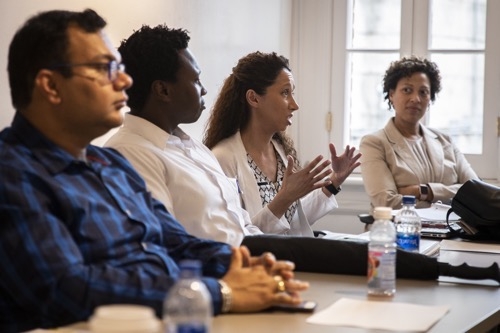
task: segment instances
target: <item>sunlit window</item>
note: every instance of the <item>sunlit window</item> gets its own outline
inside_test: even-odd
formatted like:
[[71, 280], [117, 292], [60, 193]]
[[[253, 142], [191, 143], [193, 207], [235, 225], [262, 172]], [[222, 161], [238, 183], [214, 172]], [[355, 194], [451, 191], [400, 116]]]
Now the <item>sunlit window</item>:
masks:
[[484, 60], [486, 21], [486, 0], [440, 0], [431, 2], [430, 19], [429, 52], [431, 59], [437, 63], [441, 71], [443, 78], [442, 82], [443, 90], [429, 113], [429, 126], [437, 128], [450, 135], [464, 153], [473, 154], [482, 154], [483, 122]]
[[[391, 114], [382, 94], [382, 81], [383, 75], [390, 62], [406, 55], [401, 45], [401, 39], [411, 46], [412, 54], [429, 57], [436, 62], [442, 73], [442, 91], [431, 106], [425, 121], [429, 126], [440, 129], [451, 136], [462, 152], [469, 154], [481, 154], [483, 150], [483, 106], [485, 34], [486, 30], [486, 0], [443, 0], [429, 1], [427, 17], [418, 17], [414, 12], [410, 18], [402, 16], [402, 0], [351, 0], [349, 8], [351, 27], [347, 27], [348, 35], [346, 48], [347, 52], [347, 101], [345, 105], [350, 121], [349, 143], [358, 147], [362, 136], [384, 127]], [[423, 38], [410, 29], [403, 29], [404, 25], [413, 24], [416, 19], [428, 21], [428, 35]]]

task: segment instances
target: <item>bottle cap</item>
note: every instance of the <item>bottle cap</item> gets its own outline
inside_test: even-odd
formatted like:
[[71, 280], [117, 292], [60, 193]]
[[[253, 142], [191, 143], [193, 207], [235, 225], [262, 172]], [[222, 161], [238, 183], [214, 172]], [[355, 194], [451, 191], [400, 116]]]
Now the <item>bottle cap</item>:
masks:
[[375, 207], [374, 212], [374, 219], [377, 220], [383, 219], [387, 220], [391, 220], [392, 218], [392, 209], [389, 207]]
[[402, 201], [403, 205], [406, 204], [414, 204], [416, 203], [416, 199], [415, 196], [409, 195], [405, 195], [402, 197]]

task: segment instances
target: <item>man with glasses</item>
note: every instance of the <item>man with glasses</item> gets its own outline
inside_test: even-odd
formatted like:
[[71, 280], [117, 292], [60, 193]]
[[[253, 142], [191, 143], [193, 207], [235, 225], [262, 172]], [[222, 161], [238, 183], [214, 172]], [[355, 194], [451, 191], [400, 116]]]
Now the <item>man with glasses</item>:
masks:
[[0, 133], [0, 268], [0, 332], [17, 332], [40, 327], [53, 327], [87, 319], [98, 305], [117, 303], [130, 303], [151, 306], [160, 317], [166, 293], [179, 276], [178, 261], [185, 259], [196, 259], [202, 262], [205, 283], [211, 293], [214, 313], [256, 311], [278, 303], [297, 304], [300, 300], [297, 292], [306, 288], [308, 284], [293, 280], [293, 263], [276, 262], [270, 253], [254, 259], [245, 248], [232, 248], [227, 244], [199, 239], [188, 234], [166, 209], [147, 192], [144, 182], [127, 161], [117, 151], [90, 146], [91, 140], [122, 124], [121, 108], [128, 102], [125, 90], [131, 86], [132, 80], [123, 70], [120, 57], [103, 30], [106, 22], [91, 9], [80, 12], [56, 11], [44, 12], [29, 19], [14, 36], [9, 49], [8, 71], [12, 100], [16, 113], [11, 126]]

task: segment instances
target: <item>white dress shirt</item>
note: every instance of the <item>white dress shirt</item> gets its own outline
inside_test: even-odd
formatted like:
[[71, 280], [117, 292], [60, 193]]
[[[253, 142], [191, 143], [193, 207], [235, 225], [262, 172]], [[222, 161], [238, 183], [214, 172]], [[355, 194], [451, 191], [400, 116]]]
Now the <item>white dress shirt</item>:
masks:
[[153, 196], [163, 203], [166, 207], [185, 228], [190, 233], [198, 237], [211, 239], [239, 246], [245, 235], [256, 234], [263, 234], [260, 230], [252, 224], [248, 213], [241, 207], [238, 186], [236, 180], [227, 177], [223, 172], [219, 164], [209, 149], [200, 142], [190, 137], [179, 128], [171, 135], [150, 122], [138, 117], [126, 113], [123, 126], [104, 145], [116, 149], [128, 159], [145, 180], [148, 188], [152, 192]]

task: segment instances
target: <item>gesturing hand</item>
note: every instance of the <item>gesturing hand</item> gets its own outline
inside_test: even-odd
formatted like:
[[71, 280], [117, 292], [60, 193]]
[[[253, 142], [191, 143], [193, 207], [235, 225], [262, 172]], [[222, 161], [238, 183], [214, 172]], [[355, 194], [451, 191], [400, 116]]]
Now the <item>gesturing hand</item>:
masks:
[[284, 175], [282, 187], [280, 192], [285, 192], [290, 198], [290, 202], [293, 202], [301, 198], [310, 192], [325, 185], [324, 180], [331, 172], [330, 168], [328, 168], [331, 162], [327, 160], [323, 160], [323, 156], [319, 155], [304, 167], [300, 170], [297, 171], [293, 169], [294, 163], [293, 157], [288, 156], [288, 164]]
[[351, 173], [354, 169], [360, 165], [358, 161], [361, 156], [360, 152], [354, 156], [355, 148], [347, 145], [343, 154], [337, 157], [336, 149], [334, 145], [330, 142], [329, 147], [331, 154], [331, 163], [333, 171], [331, 178], [333, 185], [336, 187], [340, 186]]

